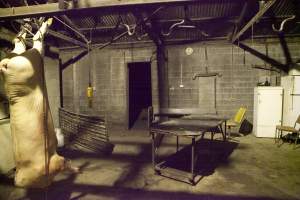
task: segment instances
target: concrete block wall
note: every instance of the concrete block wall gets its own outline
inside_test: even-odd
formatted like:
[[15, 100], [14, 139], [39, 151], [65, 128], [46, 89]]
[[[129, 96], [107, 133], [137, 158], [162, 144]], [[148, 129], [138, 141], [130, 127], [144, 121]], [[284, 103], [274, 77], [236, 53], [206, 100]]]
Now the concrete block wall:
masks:
[[[152, 101], [154, 106], [157, 107], [158, 103], [157, 76], [157, 72], [155, 56], [153, 58], [153, 53], [156, 47], [152, 46], [140, 48], [138, 47], [134, 48], [128, 47], [114, 49], [110, 48], [99, 50], [96, 49], [90, 52], [90, 55], [83, 58], [74, 64], [66, 68], [63, 72], [63, 85], [64, 107], [70, 110], [81, 113], [102, 116], [107, 118], [110, 123], [120, 125], [125, 128], [127, 128], [128, 120], [128, 74], [127, 63], [134, 62], [151, 62], [152, 74]], [[86, 91], [89, 81], [89, 70], [91, 70], [91, 82], [94, 89], [94, 94], [92, 107], [89, 107]], [[73, 56], [79, 54], [81, 51], [64, 51], [60, 53], [62, 61], [64, 62]]]
[[[263, 61], [237, 47], [224, 42], [205, 43], [197, 43], [189, 45], [167, 46], [167, 61], [168, 81], [164, 82], [169, 87], [169, 107], [175, 107], [198, 108], [205, 107], [214, 108], [214, 101], [206, 96], [214, 97], [212, 88], [214, 81], [209, 78], [203, 78], [192, 80], [193, 74], [198, 73], [213, 72], [218, 72], [221, 76], [216, 78], [216, 107], [218, 114], [232, 117], [240, 106], [244, 106], [248, 109], [246, 116], [251, 122], [253, 117], [253, 90], [259, 81], [264, 81], [267, 76], [273, 86], [276, 84], [276, 77], [280, 77], [279, 73], [251, 68], [255, 65], [264, 65]], [[155, 111], [159, 106], [158, 92], [156, 50], [154, 45], [141, 47], [141, 46], [110, 47], [100, 50], [93, 50], [90, 54], [92, 62], [86, 56], [76, 63], [65, 69], [63, 73], [64, 107], [74, 111], [102, 116], [106, 116], [111, 123], [119, 124], [127, 128], [128, 120], [128, 80], [127, 63], [134, 62], [146, 62], [151, 61], [152, 75], [152, 100]], [[268, 42], [268, 52], [269, 56], [284, 63], [285, 62], [281, 47], [278, 41], [272, 40]], [[92, 65], [91, 72], [92, 86], [95, 88], [92, 108], [88, 107], [86, 95], [86, 88], [88, 85], [88, 66]], [[300, 57], [300, 43], [297, 41], [291, 41], [288, 45], [294, 60]], [[77, 50], [66, 50], [59, 53], [63, 61], [81, 52]], [[266, 49], [264, 42], [258, 41], [253, 44], [248, 44], [260, 52], [265, 53]], [[185, 52], [186, 47], [192, 47], [194, 51], [192, 55], [186, 55]], [[207, 49], [207, 62], [205, 58], [205, 46]], [[179, 87], [182, 79], [183, 88]]]
[[53, 59], [48, 57], [44, 57], [44, 65], [45, 73], [46, 85], [48, 94], [48, 98], [49, 102], [54, 125], [54, 127], [59, 127], [58, 111], [60, 104], [60, 97], [59, 86], [60, 88], [59, 81], [59, 63], [57, 59]]
[[[277, 84], [280, 84], [280, 74], [276, 72], [272, 72], [253, 68], [254, 65], [264, 66], [265, 64], [262, 60], [244, 51], [236, 46], [229, 44], [220, 42], [216, 43], [199, 43], [191, 45], [168, 46], [168, 63], [170, 96], [169, 107], [185, 107], [200, 108], [206, 105], [210, 107], [214, 106], [213, 98], [209, 101], [205, 96], [213, 97], [212, 93], [214, 85], [210, 78], [203, 77], [192, 80], [193, 75], [197, 73], [216, 72], [222, 76], [216, 78], [216, 109], [219, 114], [229, 116], [233, 116], [239, 107], [243, 106], [247, 108], [246, 118], [253, 121], [253, 90], [259, 81], [265, 81], [266, 77], [271, 81], [271, 85], [275, 86], [277, 76]], [[278, 41], [271, 40], [268, 44], [268, 55], [273, 58], [285, 64], [285, 58], [280, 45]], [[300, 55], [300, 43], [296, 42], [292, 42], [288, 44], [293, 60], [299, 59]], [[266, 45], [257, 41], [253, 45], [249, 43], [250, 46], [262, 53], [266, 54]], [[194, 51], [192, 55], [186, 55], [185, 50], [188, 47], [192, 47]], [[205, 57], [205, 47], [207, 50], [207, 61]], [[179, 87], [181, 80], [184, 87]], [[269, 67], [267, 63], [266, 68]]]

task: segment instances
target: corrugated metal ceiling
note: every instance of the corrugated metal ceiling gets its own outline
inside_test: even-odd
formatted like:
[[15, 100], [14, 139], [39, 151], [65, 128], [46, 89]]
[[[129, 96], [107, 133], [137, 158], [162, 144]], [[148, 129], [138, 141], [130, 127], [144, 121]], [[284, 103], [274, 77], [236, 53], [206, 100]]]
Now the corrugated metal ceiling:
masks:
[[[132, 30], [137, 23], [141, 25], [136, 27], [135, 35], [122, 37], [118, 42], [146, 42], [151, 41], [149, 36], [144, 36], [148, 29], [161, 36], [165, 42], [169, 42], [181, 40], [183, 41], [196, 40], [207, 40], [217, 38], [225, 38], [232, 33], [235, 24], [238, 19], [247, 0], [202, 0], [200, 1], [193, 1], [181, 5], [175, 4], [166, 6], [154, 15], [150, 21], [144, 24], [139, 23], [141, 19], [138, 14], [144, 18], [150, 16], [152, 12], [161, 6], [160, 4], [145, 6], [133, 6], [120, 8], [116, 7], [99, 9], [95, 9], [88, 12], [77, 14], [70, 14], [68, 16], [78, 28], [89, 40], [91, 39], [93, 44], [105, 43], [111, 40], [115, 36], [127, 30], [123, 24], [127, 24]], [[295, 23], [299, 21], [300, 3], [296, 0], [277, 0], [270, 10], [255, 24], [255, 35], [275, 35], [271, 27], [274, 22], [277, 27], [284, 18], [293, 15], [297, 15], [296, 19], [288, 24], [285, 30], [287, 34], [291, 34], [300, 35], [299, 24]], [[256, 1], [250, 0], [250, 5], [241, 23], [242, 28], [259, 10], [259, 4], [263, 1]], [[58, 32], [74, 38], [78, 40], [74, 33], [56, 20], [51, 29]], [[192, 25], [197, 28], [183, 28], [175, 27], [168, 36], [162, 36], [162, 33], [168, 32], [171, 26], [179, 22], [184, 19], [190, 19], [189, 23], [184, 25]], [[47, 37], [48, 42], [59, 47], [74, 46], [68, 42], [64, 42], [51, 37]], [[246, 38], [250, 34], [248, 30], [241, 39]], [[208, 34], [208, 36], [203, 34], [203, 32]]]

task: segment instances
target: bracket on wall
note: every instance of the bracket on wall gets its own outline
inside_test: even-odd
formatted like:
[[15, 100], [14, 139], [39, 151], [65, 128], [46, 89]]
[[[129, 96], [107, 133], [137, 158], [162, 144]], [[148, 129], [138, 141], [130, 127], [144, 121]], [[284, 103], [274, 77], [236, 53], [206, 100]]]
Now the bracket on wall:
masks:
[[269, 71], [273, 71], [279, 73], [280, 73], [280, 70], [277, 70], [271, 67], [272, 68], [268, 68], [264, 66], [263, 66], [256, 65], [252, 66], [252, 68], [264, 70]]

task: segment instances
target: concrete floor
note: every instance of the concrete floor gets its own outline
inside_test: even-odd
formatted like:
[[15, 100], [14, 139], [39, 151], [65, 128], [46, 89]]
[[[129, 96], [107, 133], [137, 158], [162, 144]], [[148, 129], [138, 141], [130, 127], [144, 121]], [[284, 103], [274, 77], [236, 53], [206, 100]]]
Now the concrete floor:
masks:
[[[73, 158], [73, 164], [81, 167], [82, 173], [74, 175], [65, 173], [58, 176], [53, 184], [46, 190], [27, 190], [13, 187], [11, 183], [5, 182], [0, 183], [0, 199], [7, 200], [23, 199], [38, 200], [46, 199], [53, 200], [82, 199], [86, 200], [145, 199], [166, 199], [229, 200], [274, 200], [280, 199], [285, 200], [300, 199], [300, 148], [294, 149], [292, 145], [285, 144], [279, 148], [275, 145], [273, 139], [256, 138], [252, 135], [235, 138], [239, 141], [223, 142], [218, 140], [211, 142], [204, 140], [199, 142], [197, 151], [199, 155], [197, 162], [197, 170], [202, 179], [194, 186], [158, 175], [154, 175], [151, 163], [151, 148], [150, 137], [142, 124], [138, 124], [132, 131], [116, 130], [111, 130], [111, 141], [116, 145], [112, 154], [106, 157], [94, 155]], [[159, 153], [159, 157], [166, 157], [175, 151], [175, 138], [164, 137]], [[183, 154], [177, 166], [181, 168], [186, 160]], [[181, 141], [182, 147], [191, 142], [186, 139]], [[216, 135], [217, 139], [221, 137]]]

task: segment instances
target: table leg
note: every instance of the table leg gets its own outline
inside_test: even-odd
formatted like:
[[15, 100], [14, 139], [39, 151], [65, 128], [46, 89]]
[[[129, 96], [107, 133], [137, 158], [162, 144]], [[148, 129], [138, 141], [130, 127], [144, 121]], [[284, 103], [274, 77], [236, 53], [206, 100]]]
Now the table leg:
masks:
[[223, 128], [222, 125], [224, 124], [220, 124], [219, 126], [223, 139], [224, 142], [226, 140], [226, 136], [224, 130], [223, 132]]
[[191, 169], [192, 179], [194, 179], [194, 166], [195, 162], [194, 164], [195, 152], [195, 137], [192, 137], [192, 141], [191, 152], [192, 150], [191, 155]]
[[224, 133], [224, 141], [226, 141], [227, 131], [227, 120], [225, 120]]
[[155, 133], [151, 132], [152, 140], [152, 164], [154, 169], [155, 169], [156, 161], [156, 157], [155, 142]]
[[179, 146], [179, 138], [180, 137], [176, 136], [176, 152], [178, 152]]

